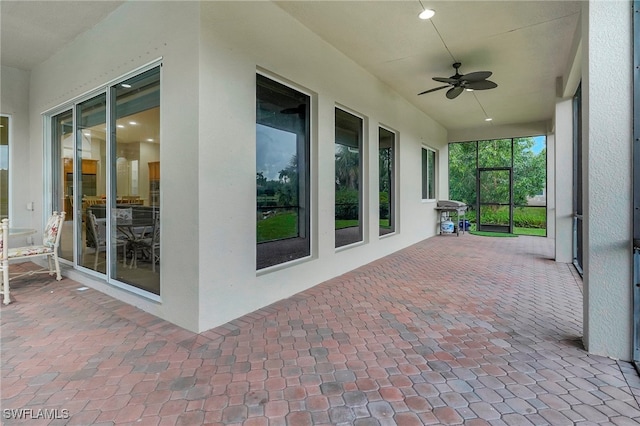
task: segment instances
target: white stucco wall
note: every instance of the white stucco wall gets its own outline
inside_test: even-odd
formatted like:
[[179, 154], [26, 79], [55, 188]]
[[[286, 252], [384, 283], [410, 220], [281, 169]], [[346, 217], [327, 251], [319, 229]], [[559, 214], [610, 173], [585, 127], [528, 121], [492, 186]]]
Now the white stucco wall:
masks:
[[[10, 116], [10, 145], [9, 149], [10, 183], [9, 193], [10, 197], [9, 214], [11, 225], [17, 227], [30, 226], [34, 218], [32, 211], [27, 210], [27, 202], [39, 200], [30, 196], [31, 173], [26, 172], [24, 165], [30, 164], [29, 127], [28, 107], [29, 103], [29, 86], [30, 72], [3, 66], [0, 70], [0, 113]], [[26, 238], [22, 239], [16, 238], [11, 240], [15, 244], [27, 244]]]
[[[202, 29], [200, 73], [200, 214], [212, 226], [201, 226], [200, 257], [201, 286], [200, 309], [201, 328], [209, 328], [276, 301], [430, 236], [435, 232], [434, 203], [421, 202], [421, 145], [425, 144], [445, 154], [439, 163], [440, 194], [446, 196], [446, 131], [338, 51], [304, 27], [272, 2], [204, 2], [202, 6]], [[255, 270], [256, 243], [255, 226], [255, 69], [263, 70], [295, 84], [314, 94], [312, 157], [312, 243], [313, 259], [267, 272]], [[365, 244], [339, 250], [334, 249], [334, 108], [338, 104], [364, 115], [366, 124], [364, 168]], [[380, 123], [398, 131], [398, 146], [401, 163], [399, 170], [398, 233], [379, 239], [377, 220], [377, 171], [378, 127]]]
[[[30, 170], [39, 172], [43, 170], [43, 141], [41, 113], [64, 103], [161, 57], [163, 63], [161, 89], [161, 154], [162, 240], [161, 289], [162, 303], [157, 303], [105, 283], [89, 279], [85, 276], [73, 271], [68, 272], [69, 276], [184, 327], [194, 330], [198, 328], [198, 225], [198, 73], [199, 5], [195, 2], [127, 2], [104, 20], [32, 70], [29, 118], [30, 122]], [[30, 193], [40, 197], [44, 192], [43, 177], [35, 174]], [[38, 202], [33, 226], [41, 227], [42, 205]]]
[[553, 165], [555, 176], [554, 188], [555, 194], [555, 259], [558, 262], [571, 263], [573, 258], [573, 108], [572, 99], [557, 100], [555, 114], [555, 161]]
[[[435, 202], [421, 202], [421, 145], [429, 146], [445, 156], [439, 160], [438, 196], [447, 198], [446, 130], [270, 2], [129, 2], [33, 70], [30, 81], [28, 146], [30, 170], [43, 170], [42, 112], [53, 110], [158, 58], [162, 58], [160, 156], [161, 160], [162, 234], [161, 299], [159, 303], [67, 268], [66, 274], [81, 282], [191, 330], [202, 332], [435, 234]], [[255, 271], [255, 75], [258, 68], [308, 89], [313, 95], [314, 120], [311, 155], [312, 259], [262, 272]], [[337, 251], [334, 244], [334, 106], [342, 105], [365, 116], [365, 243]], [[378, 200], [377, 157], [379, 124], [397, 131], [398, 174], [396, 234], [379, 239], [377, 222]], [[36, 198], [47, 192], [44, 176], [33, 181], [26, 192]], [[47, 208], [39, 199], [30, 226], [38, 227]]]
[[584, 324], [584, 338], [586, 347], [591, 353], [628, 360], [632, 353], [632, 125], [633, 70], [632, 57], [632, 12], [631, 1], [592, 1], [583, 5], [583, 122], [582, 133], [585, 154], [583, 160], [585, 189]]
[[555, 186], [556, 179], [555, 166], [555, 161], [556, 139], [554, 133], [549, 133], [546, 140], [547, 168], [547, 181], [546, 190], [547, 212], [547, 238], [555, 238], [556, 228], [556, 220], [555, 216], [556, 212], [556, 206], [555, 199], [556, 195]]

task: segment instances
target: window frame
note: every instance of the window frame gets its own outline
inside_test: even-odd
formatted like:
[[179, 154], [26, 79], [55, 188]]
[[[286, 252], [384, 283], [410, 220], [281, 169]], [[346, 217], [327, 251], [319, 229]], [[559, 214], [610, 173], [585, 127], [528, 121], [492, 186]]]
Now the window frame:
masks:
[[[397, 224], [397, 199], [398, 171], [398, 141], [399, 137], [398, 132], [390, 128], [379, 123], [378, 128], [378, 166], [380, 163], [380, 139], [381, 129], [393, 135], [391, 150], [391, 159], [390, 166], [391, 168], [389, 190], [389, 210], [390, 232], [382, 233], [380, 226], [378, 223], [379, 235], [380, 238], [397, 233]], [[380, 209], [380, 201], [378, 195], [378, 212]], [[378, 181], [378, 194], [380, 194], [380, 185]], [[380, 170], [378, 170], [378, 180], [380, 180]], [[382, 220], [379, 216], [378, 221]]]
[[[42, 197], [43, 207], [43, 221], [47, 220], [52, 211], [59, 210], [63, 201], [60, 196], [65, 181], [59, 181], [58, 173], [62, 176], [63, 165], [59, 164], [57, 155], [63, 153], [52, 146], [57, 142], [53, 140], [55, 136], [52, 126], [54, 118], [68, 111], [72, 113], [73, 131], [72, 135], [74, 158], [77, 154], [78, 136], [78, 106], [94, 98], [105, 94], [107, 103], [105, 117], [105, 125], [107, 129], [107, 135], [111, 134], [110, 130], [115, 126], [115, 119], [112, 115], [111, 104], [115, 100], [111, 99], [116, 86], [130, 79], [157, 68], [159, 72], [159, 107], [162, 108], [163, 77], [163, 61], [161, 57], [113, 79], [109, 80], [90, 90], [41, 113], [43, 129], [44, 159], [43, 171], [45, 178]], [[113, 287], [125, 290], [149, 300], [161, 302], [162, 276], [160, 272], [158, 279], [160, 280], [158, 294], [143, 287], [120, 279], [115, 273], [114, 263], [115, 259], [114, 254], [117, 247], [113, 246], [106, 250], [106, 271], [103, 273], [84, 266], [81, 261], [82, 227], [81, 209], [76, 208], [67, 215], [67, 220], [75, 220], [72, 227], [73, 243], [73, 252], [71, 260], [60, 257], [60, 262], [86, 274], [104, 280]], [[106, 192], [112, 191], [113, 169], [115, 159], [111, 158], [113, 149], [108, 148], [112, 144], [111, 136], [107, 136], [105, 141], [106, 171]], [[114, 235], [116, 231], [115, 226], [112, 227], [111, 208], [105, 208], [107, 235]], [[78, 173], [82, 174], [81, 161], [74, 161], [73, 189], [79, 187]], [[160, 118], [159, 126], [160, 140], [162, 140], [162, 119]], [[112, 199], [113, 207], [116, 199]], [[160, 204], [157, 209], [162, 210]], [[162, 239], [160, 242], [162, 252]]]
[[[315, 96], [313, 92], [293, 82], [262, 69], [258, 68], [256, 72], [256, 80], [255, 87], [258, 91], [259, 78], [267, 79], [299, 94], [306, 96], [308, 104], [306, 108], [307, 118], [305, 125], [304, 169], [303, 184], [298, 184], [298, 207], [304, 208], [304, 229], [300, 229], [300, 217], [298, 220], [297, 237], [305, 240], [305, 247], [306, 251], [304, 255], [292, 259], [274, 263], [266, 266], [258, 267], [259, 254], [258, 249], [259, 245], [265, 243], [284, 240], [285, 238], [268, 241], [258, 242], [257, 228], [255, 237], [256, 251], [256, 273], [259, 275], [291, 266], [313, 258], [313, 230], [314, 213], [312, 203], [313, 198], [312, 191], [313, 187], [312, 178], [313, 174], [312, 159], [312, 152], [314, 145], [314, 124]], [[256, 91], [256, 118], [255, 122], [256, 130], [256, 176], [258, 172], [257, 167], [257, 126], [259, 125], [257, 108], [258, 96]], [[304, 189], [304, 195], [300, 195], [300, 188]], [[257, 207], [257, 182], [256, 184], [256, 209]], [[296, 147], [296, 156], [299, 153]], [[301, 169], [298, 161], [298, 169]]]
[[[338, 245], [337, 239], [334, 239], [334, 246], [337, 251], [357, 245], [364, 244], [367, 237], [365, 231], [365, 219], [364, 215], [367, 210], [364, 205], [365, 199], [365, 191], [366, 179], [365, 168], [366, 162], [365, 158], [367, 142], [368, 141], [367, 134], [368, 123], [365, 116], [347, 107], [336, 103], [334, 106], [334, 153], [337, 142], [335, 135], [337, 128], [335, 120], [338, 111], [354, 117], [360, 120], [360, 133], [358, 143], [359, 156], [358, 161], [358, 215], [359, 239]], [[335, 165], [335, 153], [334, 156], [334, 212], [335, 210], [335, 185], [336, 174]], [[335, 213], [334, 216], [334, 236], [338, 230], [335, 227]]]
[[0, 213], [0, 219], [7, 218], [11, 218], [11, 209], [12, 205], [11, 200], [11, 195], [12, 191], [11, 187], [12, 181], [12, 169], [11, 165], [12, 149], [12, 132], [13, 134], [12, 116], [8, 114], [0, 114], [1, 118], [6, 119], [7, 126], [6, 133], [7, 142], [6, 146], [7, 154], [6, 159], [7, 163], [6, 184], [6, 194], [7, 200], [6, 211], [6, 215], [3, 215], [1, 210]]
[[[436, 201], [438, 191], [437, 184], [438, 180], [437, 176], [438, 166], [438, 160], [437, 151], [434, 149], [423, 144], [421, 147], [421, 200], [424, 202]], [[432, 153], [433, 157], [433, 170], [430, 170], [429, 165], [429, 153]], [[429, 194], [429, 184], [432, 183], [432, 188], [433, 194]], [[431, 171], [433, 175], [431, 183], [430, 177]], [[425, 199], [425, 192], [427, 196]], [[425, 156], [425, 151], [427, 155]]]

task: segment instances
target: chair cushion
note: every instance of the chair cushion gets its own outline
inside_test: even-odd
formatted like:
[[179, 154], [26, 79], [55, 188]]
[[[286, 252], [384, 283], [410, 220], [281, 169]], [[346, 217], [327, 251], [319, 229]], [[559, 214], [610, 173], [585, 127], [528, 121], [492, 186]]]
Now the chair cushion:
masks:
[[53, 248], [42, 245], [35, 245], [33, 246], [29, 246], [14, 248], [9, 248], [8, 253], [8, 258], [25, 257], [38, 255], [53, 254]]
[[53, 248], [54, 247], [58, 231], [59, 223], [59, 219], [58, 215], [54, 214], [49, 218], [43, 234], [43, 245]]

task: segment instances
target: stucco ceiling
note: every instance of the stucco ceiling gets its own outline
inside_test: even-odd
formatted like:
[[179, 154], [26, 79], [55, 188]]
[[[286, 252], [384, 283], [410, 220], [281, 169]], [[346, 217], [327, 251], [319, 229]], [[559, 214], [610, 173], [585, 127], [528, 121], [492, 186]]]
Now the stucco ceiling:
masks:
[[[460, 129], [551, 120], [554, 109], [557, 77], [562, 75], [567, 67], [580, 12], [580, 1], [421, 1], [424, 6], [436, 10], [436, 16], [429, 21], [418, 20], [417, 15], [422, 9], [419, 0], [396, 0], [392, 1], [282, 1], [277, 3], [281, 8], [378, 78], [409, 101], [448, 129]], [[119, 1], [4, 1], [0, 2], [1, 25], [0, 29], [2, 65], [28, 70], [43, 61], [104, 18], [123, 3]], [[462, 62], [461, 73], [492, 71], [491, 80], [499, 85], [496, 89], [463, 93], [452, 101], [445, 97], [446, 89], [420, 96], [416, 93], [440, 86], [432, 77], [447, 77], [454, 74], [453, 62]], [[494, 119], [489, 123], [483, 121], [487, 116]]]

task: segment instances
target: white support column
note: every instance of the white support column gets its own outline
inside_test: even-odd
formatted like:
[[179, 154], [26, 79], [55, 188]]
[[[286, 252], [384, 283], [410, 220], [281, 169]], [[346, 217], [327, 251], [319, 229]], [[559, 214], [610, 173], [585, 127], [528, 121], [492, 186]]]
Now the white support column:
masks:
[[547, 170], [546, 187], [546, 195], [547, 217], [546, 225], [547, 229], [547, 238], [551, 238], [555, 240], [555, 234], [556, 230], [555, 223], [555, 174], [555, 133], [548, 133], [546, 136], [546, 148], [547, 162], [546, 166]]
[[633, 95], [632, 34], [632, 6], [630, 1], [591, 1], [583, 4], [583, 113], [582, 117], [584, 196], [584, 339], [588, 352], [629, 361], [632, 354], [632, 180], [632, 99]]
[[573, 120], [572, 99], [557, 100], [555, 115], [555, 162], [553, 167], [555, 180], [555, 258], [556, 262], [571, 263], [573, 256]]

